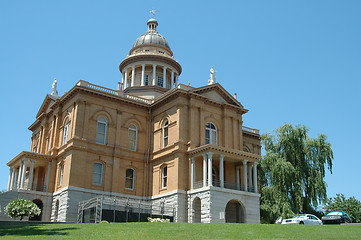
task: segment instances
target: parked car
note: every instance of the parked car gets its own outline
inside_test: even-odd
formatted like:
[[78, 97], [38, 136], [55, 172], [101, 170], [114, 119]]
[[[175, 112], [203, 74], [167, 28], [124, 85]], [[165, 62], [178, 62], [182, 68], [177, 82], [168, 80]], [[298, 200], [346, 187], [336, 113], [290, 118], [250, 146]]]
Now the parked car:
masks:
[[276, 219], [275, 224], [281, 224], [283, 219], [284, 218], [280, 217]]
[[327, 214], [327, 215], [322, 217], [322, 220], [323, 224], [334, 224], [347, 223], [351, 223], [352, 221], [348, 214], [346, 212], [342, 211], [333, 211]]
[[304, 224], [317, 225], [321, 225], [322, 223], [322, 221], [318, 218], [315, 216], [311, 214], [301, 214], [294, 217], [295, 218], [288, 219], [284, 219], [281, 224]]

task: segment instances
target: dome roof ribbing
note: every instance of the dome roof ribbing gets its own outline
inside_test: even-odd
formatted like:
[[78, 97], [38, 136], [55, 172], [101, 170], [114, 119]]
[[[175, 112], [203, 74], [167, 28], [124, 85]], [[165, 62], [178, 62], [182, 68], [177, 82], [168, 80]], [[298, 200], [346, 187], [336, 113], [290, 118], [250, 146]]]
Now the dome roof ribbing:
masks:
[[148, 31], [137, 38], [133, 45], [133, 48], [141, 45], [150, 44], [154, 44], [163, 46], [170, 49], [169, 43], [167, 41], [163, 36], [156, 31], [156, 27], [158, 26], [158, 23], [156, 19], [152, 18], [150, 19], [149, 19], [147, 23], [148, 27]]

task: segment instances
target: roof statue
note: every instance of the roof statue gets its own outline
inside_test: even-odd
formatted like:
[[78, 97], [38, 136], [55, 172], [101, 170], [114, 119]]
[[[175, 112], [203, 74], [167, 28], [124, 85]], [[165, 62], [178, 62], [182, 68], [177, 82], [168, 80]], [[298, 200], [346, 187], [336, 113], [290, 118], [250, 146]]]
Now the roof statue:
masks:
[[58, 96], [57, 85], [57, 81], [55, 77], [52, 85], [52, 90], [51, 95], [55, 97], [60, 97]]
[[210, 79], [208, 81], [208, 85], [210, 85], [216, 83], [216, 70], [215, 72], [213, 65], [210, 70]]

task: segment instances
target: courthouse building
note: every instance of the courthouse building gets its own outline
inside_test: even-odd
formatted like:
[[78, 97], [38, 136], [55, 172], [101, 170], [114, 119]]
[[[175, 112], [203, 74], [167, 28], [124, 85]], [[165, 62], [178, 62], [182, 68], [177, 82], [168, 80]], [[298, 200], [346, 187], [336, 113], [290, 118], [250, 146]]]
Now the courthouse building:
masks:
[[[42, 214], [29, 220], [71, 222], [97, 221], [111, 218], [122, 221], [115, 213], [126, 212], [126, 221], [131, 221], [130, 214], [166, 216], [177, 222], [227, 222], [260, 223], [259, 195], [257, 187], [257, 161], [261, 158], [260, 136], [258, 130], [243, 126], [243, 115], [249, 111], [217, 82], [212, 67], [209, 81], [205, 80], [205, 86], [194, 87], [177, 83], [183, 67], [176, 60], [166, 39], [157, 32], [158, 22], [153, 17], [147, 22], [148, 30], [136, 40], [128, 55], [118, 66], [123, 78], [117, 89], [110, 89], [81, 80], [61, 97], [57, 95], [55, 80], [51, 94], [46, 96], [36, 116], [36, 120], [29, 128], [32, 134], [30, 151], [21, 152], [7, 163], [10, 169], [8, 191], [1, 195], [0, 203], [2, 207], [15, 198], [24, 198], [34, 201], [42, 210]], [[0, 219], [7, 219], [2, 211]], [[126, 209], [120, 207], [126, 203]]]

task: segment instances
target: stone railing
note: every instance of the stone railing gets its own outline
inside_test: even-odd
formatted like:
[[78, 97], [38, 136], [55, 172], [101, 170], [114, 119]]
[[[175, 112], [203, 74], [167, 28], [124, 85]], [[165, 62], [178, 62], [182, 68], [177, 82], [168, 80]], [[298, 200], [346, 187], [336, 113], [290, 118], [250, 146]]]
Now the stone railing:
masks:
[[81, 80], [75, 85], [80, 86], [81, 86], [97, 90], [103, 92], [115, 95], [118, 95], [116, 90], [111, 89], [107, 88], [93, 84], [90, 83], [82, 80]]
[[153, 103], [153, 100], [143, 98], [132, 95], [126, 94], [124, 94], [124, 98], [125, 97], [129, 99], [135, 100], [136, 101], [145, 103], [149, 104]]
[[119, 90], [115, 90], [104, 87], [98, 85], [92, 84], [86, 81], [81, 80], [75, 85], [78, 86], [89, 88], [102, 92], [114, 95], [123, 97], [136, 101], [149, 104], [153, 103], [153, 100], [143, 98], [132, 95], [126, 94]]
[[260, 133], [258, 129], [253, 129], [248, 127], [242, 126], [242, 130], [246, 132], [255, 134], [259, 135]]
[[[246, 190], [243, 185], [239, 184], [238, 186], [236, 183], [224, 181], [224, 188], [229, 189], [237, 190], [241, 191], [254, 192], [254, 188], [252, 186], [248, 186]], [[203, 187], [203, 180], [202, 180], [194, 183], [194, 189], [198, 189]], [[220, 187], [220, 181], [218, 180], [213, 180], [212, 182], [212, 186], [215, 187]]]

